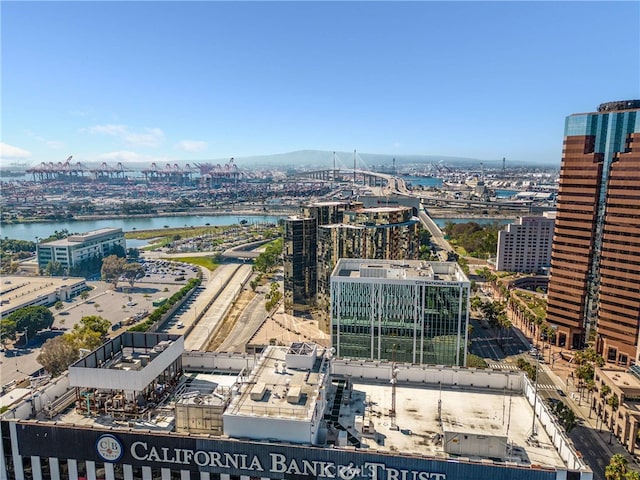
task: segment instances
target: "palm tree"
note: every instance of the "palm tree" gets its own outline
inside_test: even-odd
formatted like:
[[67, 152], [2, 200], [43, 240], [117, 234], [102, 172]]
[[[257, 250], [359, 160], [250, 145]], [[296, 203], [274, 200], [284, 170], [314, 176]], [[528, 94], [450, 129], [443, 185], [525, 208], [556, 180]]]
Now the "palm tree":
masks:
[[628, 462], [626, 458], [620, 454], [615, 454], [610, 460], [609, 464], [605, 468], [605, 476], [606, 480], [624, 480], [628, 472], [627, 466]]
[[640, 480], [640, 473], [636, 471], [630, 470], [626, 473], [626, 480]]

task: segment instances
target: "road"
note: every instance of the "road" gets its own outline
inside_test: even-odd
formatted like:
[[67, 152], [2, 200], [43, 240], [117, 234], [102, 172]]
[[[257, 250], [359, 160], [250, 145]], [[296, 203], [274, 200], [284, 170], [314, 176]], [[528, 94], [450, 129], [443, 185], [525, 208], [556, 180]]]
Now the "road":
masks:
[[435, 249], [439, 254], [442, 260], [447, 260], [449, 252], [453, 254], [454, 250], [444, 236], [441, 230], [428, 214], [423, 211], [419, 211], [418, 216], [422, 223], [427, 229], [431, 236], [431, 242]]
[[229, 263], [221, 265], [213, 273], [204, 291], [199, 295], [197, 300], [186, 313], [186, 321], [183, 321], [184, 331], [179, 329], [175, 320], [170, 321], [164, 330], [173, 333], [185, 333], [185, 350], [200, 350], [206, 345], [217, 329], [243, 286], [252, 274], [252, 267], [247, 264], [238, 265]]
[[248, 342], [267, 317], [268, 313], [265, 309], [266, 300], [263, 292], [259, 291], [242, 312], [234, 327], [221, 344], [217, 350], [223, 352], [245, 352], [245, 347]]
[[[471, 336], [471, 342], [470, 353], [486, 359], [497, 360], [502, 360], [509, 356], [516, 355], [529, 350], [528, 343], [523, 343], [521, 339], [516, 335], [512, 328], [506, 331], [499, 332], [495, 329], [489, 327], [486, 322], [473, 319], [470, 322], [473, 327], [473, 333]], [[498, 338], [501, 334], [502, 338]]]

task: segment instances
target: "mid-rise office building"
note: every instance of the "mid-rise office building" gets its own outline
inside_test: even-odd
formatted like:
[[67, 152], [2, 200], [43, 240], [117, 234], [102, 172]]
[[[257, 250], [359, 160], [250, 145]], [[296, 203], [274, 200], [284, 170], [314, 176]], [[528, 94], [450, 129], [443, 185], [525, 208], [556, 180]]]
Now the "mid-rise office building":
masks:
[[126, 252], [126, 242], [122, 228], [103, 228], [84, 233], [71, 235], [63, 239], [37, 244], [38, 267], [43, 270], [50, 262], [59, 262], [61, 267], [69, 273], [75, 267], [84, 262], [110, 255], [119, 250]]
[[523, 372], [499, 371], [338, 359], [331, 352], [312, 343], [298, 343], [285, 347], [269, 346], [260, 356], [184, 350], [184, 337], [170, 334], [124, 332], [71, 365], [68, 372], [43, 385], [14, 389], [2, 398], [4, 408], [0, 417], [0, 478], [10, 480], [317, 480], [461, 480], [465, 479], [590, 480], [593, 474], [557, 424]]
[[555, 213], [547, 212], [542, 216], [528, 216], [519, 218], [517, 222], [507, 225], [505, 230], [499, 231], [498, 236], [496, 269], [502, 271], [543, 274], [548, 273], [551, 259], [551, 249], [553, 237]]
[[466, 364], [466, 348], [469, 317], [469, 300], [470, 282], [456, 262], [440, 262], [340, 259], [337, 263], [331, 277], [331, 316], [332, 344], [339, 357], [375, 360], [387, 360], [419, 364], [452, 365], [462, 366]]
[[4, 318], [23, 308], [33, 306], [52, 306], [58, 301], [69, 301], [87, 288], [85, 278], [37, 276], [22, 276], [2, 275], [3, 288], [0, 292], [0, 318]]
[[596, 112], [570, 115], [566, 120], [548, 293], [547, 321], [557, 327], [557, 342], [568, 347], [582, 348], [594, 335], [596, 348], [609, 362], [627, 365], [636, 357], [640, 322], [640, 291], [637, 286], [640, 275], [640, 220], [638, 214], [640, 207], [640, 100], [602, 103]]

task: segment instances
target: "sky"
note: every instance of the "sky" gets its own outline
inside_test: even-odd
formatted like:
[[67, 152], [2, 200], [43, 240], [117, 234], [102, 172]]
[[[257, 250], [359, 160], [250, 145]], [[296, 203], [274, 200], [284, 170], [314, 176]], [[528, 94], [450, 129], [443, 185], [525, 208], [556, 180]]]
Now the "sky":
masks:
[[225, 159], [310, 149], [404, 155], [437, 155], [546, 164], [560, 162], [565, 116], [575, 113], [595, 111], [601, 102], [640, 98], [640, 1], [579, 2], [531, 1], [292, 2], [44, 1], [0, 1], [1, 35], [0, 159], [4, 167], [12, 163], [64, 162], [69, 155], [78, 162], [141, 163]]

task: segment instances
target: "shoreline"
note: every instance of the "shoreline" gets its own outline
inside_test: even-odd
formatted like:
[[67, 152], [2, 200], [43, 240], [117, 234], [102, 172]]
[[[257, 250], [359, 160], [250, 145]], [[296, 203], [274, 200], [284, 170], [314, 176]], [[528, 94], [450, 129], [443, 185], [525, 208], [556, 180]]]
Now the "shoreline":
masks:
[[[287, 209], [272, 211], [267, 211], [254, 209], [232, 210], [207, 210], [172, 212], [160, 212], [156, 213], [127, 215], [117, 214], [93, 215], [80, 215], [67, 219], [31, 219], [22, 221], [8, 222], [0, 222], [0, 226], [9, 225], [54, 223], [63, 221], [74, 222], [104, 220], [120, 220], [125, 219], [175, 217], [187, 216], [191, 217], [204, 216], [226, 216], [230, 215], [243, 216], [260, 216], [283, 217], [296, 214], [297, 209]], [[439, 209], [428, 209], [428, 214], [432, 219], [451, 218], [465, 218], [474, 219], [478, 218], [493, 219], [516, 219], [522, 215], [511, 212], [505, 212], [493, 214], [486, 214], [477, 212], [472, 210], [468, 211], [462, 211], [455, 209], [437, 208]]]
[[9, 222], [0, 222], [0, 225], [40, 224], [62, 222], [90, 221], [101, 220], [120, 220], [125, 219], [171, 217], [189, 216], [193, 217], [202, 216], [227, 216], [231, 215], [242, 216], [262, 216], [283, 217], [294, 214], [293, 210], [281, 211], [268, 211], [250, 209], [246, 210], [205, 210], [193, 211], [171, 212], [163, 212], [144, 214], [129, 214], [125, 215], [121, 214], [89, 215], [79, 215], [72, 218], [56, 219], [51, 219], [39, 218], [21, 221]]

